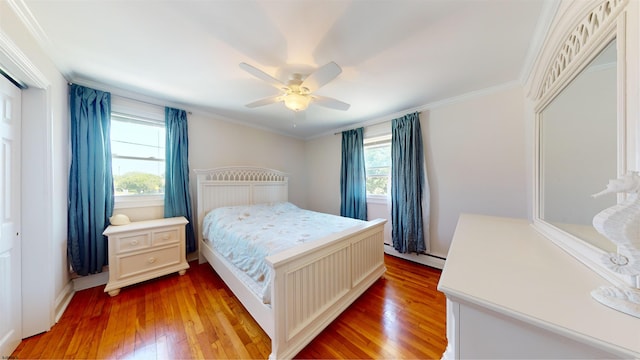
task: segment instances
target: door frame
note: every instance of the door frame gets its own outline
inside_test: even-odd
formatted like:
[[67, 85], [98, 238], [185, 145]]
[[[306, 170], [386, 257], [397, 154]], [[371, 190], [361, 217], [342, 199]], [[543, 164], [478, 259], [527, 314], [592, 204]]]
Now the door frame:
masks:
[[22, 251], [21, 255], [22, 269], [22, 339], [48, 330], [55, 323], [56, 309], [54, 294], [56, 273], [51, 256], [60, 253], [53, 248], [53, 183], [52, 96], [51, 82], [18, 46], [0, 29], [0, 63], [6, 72], [28, 86], [22, 93], [21, 168], [21, 189]]

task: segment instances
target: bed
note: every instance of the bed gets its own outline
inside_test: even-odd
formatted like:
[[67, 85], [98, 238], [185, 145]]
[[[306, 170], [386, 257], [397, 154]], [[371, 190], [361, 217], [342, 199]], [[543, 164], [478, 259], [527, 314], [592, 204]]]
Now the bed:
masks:
[[198, 236], [200, 263], [209, 263], [271, 339], [271, 350], [270, 359], [287, 359], [293, 357], [378, 279], [384, 274], [383, 230], [386, 220], [378, 219], [360, 223], [354, 226], [267, 256], [264, 261], [270, 269], [269, 292], [268, 301], [261, 297], [227, 259], [219, 253], [203, 235], [203, 224], [205, 216], [213, 209], [236, 206], [288, 202], [288, 177], [285, 173], [270, 169], [251, 167], [224, 167], [208, 170], [194, 170], [197, 177], [197, 196]]

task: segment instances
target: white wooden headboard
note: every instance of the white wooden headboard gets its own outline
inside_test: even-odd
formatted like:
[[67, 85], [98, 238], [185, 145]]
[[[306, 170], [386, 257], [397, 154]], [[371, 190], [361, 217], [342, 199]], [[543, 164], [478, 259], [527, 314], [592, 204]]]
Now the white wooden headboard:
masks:
[[288, 174], [272, 169], [253, 167], [234, 166], [209, 169], [197, 169], [193, 170], [197, 177], [197, 191], [198, 239], [201, 240], [202, 222], [204, 217], [210, 210], [224, 206], [247, 205], [274, 202], [283, 202], [288, 201]]

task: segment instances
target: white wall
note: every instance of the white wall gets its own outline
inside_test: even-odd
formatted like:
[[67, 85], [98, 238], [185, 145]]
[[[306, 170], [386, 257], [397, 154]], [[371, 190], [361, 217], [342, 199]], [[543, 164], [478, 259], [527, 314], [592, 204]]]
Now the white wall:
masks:
[[527, 216], [527, 168], [523, 90], [520, 86], [507, 89], [424, 111], [422, 117], [422, 125], [429, 178], [432, 196], [431, 251], [434, 255], [446, 256], [460, 213], [470, 213], [523, 218]]
[[323, 212], [336, 215], [340, 214], [340, 179], [341, 157], [341, 136], [332, 134], [305, 142], [306, 160], [306, 171], [308, 180], [306, 185], [306, 189], [308, 209], [315, 211]]
[[[470, 97], [423, 110], [420, 115], [431, 196], [431, 254], [441, 257], [446, 257], [460, 213], [477, 213], [490, 215], [526, 218], [528, 209], [526, 141], [523, 92], [521, 87], [513, 87]], [[306, 142], [309, 209], [339, 214], [340, 201], [339, 188], [341, 136], [330, 135]]]
[[[205, 169], [223, 166], [231, 166], [240, 165], [264, 167], [279, 170], [289, 174], [289, 201], [301, 207], [307, 207], [306, 194], [306, 181], [305, 152], [304, 141], [254, 128], [225, 121], [206, 114], [194, 113], [188, 116], [189, 136], [189, 148], [190, 169]], [[192, 173], [191, 180], [191, 186], [195, 191], [196, 181]]]

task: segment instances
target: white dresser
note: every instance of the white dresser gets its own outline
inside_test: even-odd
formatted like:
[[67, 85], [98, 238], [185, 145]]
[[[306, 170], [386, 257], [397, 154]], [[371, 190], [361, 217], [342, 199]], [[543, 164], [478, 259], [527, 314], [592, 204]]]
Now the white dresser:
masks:
[[117, 226], [111, 225], [102, 233], [108, 237], [109, 261], [109, 280], [104, 291], [113, 296], [118, 295], [122, 287], [130, 285], [175, 272], [183, 275], [189, 267], [186, 260], [185, 239], [185, 225], [189, 222], [183, 217], [176, 217], [136, 222]]
[[438, 287], [447, 296], [447, 330], [448, 346], [443, 358], [448, 359], [532, 359], [554, 359], [577, 358], [583, 359], [640, 358], [640, 320], [602, 305], [590, 297], [591, 290], [609, 283], [533, 229], [527, 220], [503, 218], [475, 215], [461, 215]]

